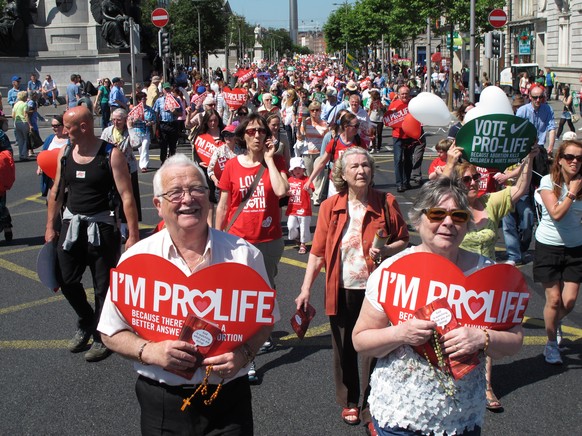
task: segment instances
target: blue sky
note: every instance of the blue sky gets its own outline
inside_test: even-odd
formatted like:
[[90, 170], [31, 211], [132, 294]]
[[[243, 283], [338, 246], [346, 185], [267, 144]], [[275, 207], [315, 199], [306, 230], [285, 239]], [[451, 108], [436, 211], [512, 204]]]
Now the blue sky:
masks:
[[[258, 23], [263, 27], [288, 28], [289, 22], [289, 0], [229, 0], [229, 4], [234, 12], [245, 17], [247, 22], [254, 24]], [[326, 21], [329, 13], [337, 8], [333, 3], [343, 3], [345, 0], [297, 0], [298, 8], [298, 18], [299, 30], [315, 30], [316, 27], [321, 28]], [[350, 3], [355, 3], [355, 0], [347, 0]]]

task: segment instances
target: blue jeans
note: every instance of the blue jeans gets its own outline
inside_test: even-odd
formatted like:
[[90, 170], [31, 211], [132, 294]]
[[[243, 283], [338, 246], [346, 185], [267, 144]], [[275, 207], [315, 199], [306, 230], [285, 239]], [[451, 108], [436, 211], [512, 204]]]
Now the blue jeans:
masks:
[[412, 139], [403, 139], [393, 137], [394, 161], [395, 177], [397, 186], [410, 184], [410, 178], [413, 165], [413, 159], [414, 149], [411, 145], [413, 141]]
[[522, 253], [527, 251], [532, 240], [534, 220], [534, 213], [532, 209], [529, 195], [524, 195], [519, 199], [514, 208], [514, 212], [507, 215], [502, 219], [503, 231], [508, 259], [517, 263], [522, 262]]

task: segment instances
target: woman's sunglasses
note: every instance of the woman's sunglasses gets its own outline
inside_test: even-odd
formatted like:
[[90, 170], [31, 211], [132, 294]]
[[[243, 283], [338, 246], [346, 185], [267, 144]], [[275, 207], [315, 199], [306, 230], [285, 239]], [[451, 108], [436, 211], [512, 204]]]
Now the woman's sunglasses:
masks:
[[470, 184], [473, 181], [479, 181], [481, 178], [481, 174], [477, 173], [470, 176], [466, 176], [462, 177], [462, 182], [466, 184]]
[[571, 162], [576, 159], [578, 163], [579, 162], [582, 162], [582, 155], [564, 154], [562, 154], [561, 157], [562, 158], [566, 160], [567, 162]]
[[443, 208], [436, 208], [424, 209], [422, 211], [427, 217], [431, 222], [440, 222], [444, 221], [447, 216], [450, 216], [453, 223], [458, 224], [463, 224], [468, 222], [471, 216], [468, 210], [456, 209], [449, 211]]
[[268, 132], [263, 128], [250, 128], [245, 130], [245, 133], [250, 136], [255, 136], [257, 132], [261, 135], [264, 135]]

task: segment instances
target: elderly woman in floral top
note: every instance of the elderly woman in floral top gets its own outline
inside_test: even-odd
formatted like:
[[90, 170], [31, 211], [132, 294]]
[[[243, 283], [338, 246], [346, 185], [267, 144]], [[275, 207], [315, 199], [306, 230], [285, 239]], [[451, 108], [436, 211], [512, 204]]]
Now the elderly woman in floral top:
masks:
[[374, 427], [369, 427], [370, 433], [381, 435], [414, 435], [418, 434], [451, 435], [480, 435], [485, 411], [485, 355], [496, 358], [518, 353], [523, 341], [523, 331], [520, 325], [503, 331], [464, 326], [448, 331], [439, 343], [441, 355], [458, 358], [480, 352], [480, 364], [458, 380], [448, 379], [443, 381], [432, 364], [412, 348], [427, 343], [436, 329], [436, 323], [430, 320], [412, 318], [398, 324], [391, 324], [383, 305], [379, 301], [381, 271], [387, 268], [398, 259], [412, 253], [433, 253], [454, 262], [466, 276], [494, 262], [489, 259], [458, 247], [473, 224], [466, 189], [445, 177], [427, 183], [422, 188], [408, 216], [421, 237], [421, 244], [410, 248], [383, 262], [368, 280], [365, 299], [353, 333], [354, 347], [360, 354], [378, 358], [370, 383], [371, 389], [369, 401]]
[[[332, 337], [334, 374], [336, 390], [336, 402], [343, 408], [341, 416], [347, 425], [358, 425], [362, 419], [366, 425], [371, 421], [367, 403], [369, 377], [375, 361], [371, 356], [360, 358], [363, 373], [360, 379], [358, 368], [358, 354], [352, 345], [352, 331], [363, 301], [368, 278], [380, 260], [392, 256], [405, 248], [409, 238], [406, 224], [395, 198], [371, 187], [374, 173], [374, 160], [367, 151], [359, 147], [353, 147], [346, 150], [334, 165], [332, 180], [339, 193], [325, 200], [320, 207], [314, 238], [300, 295], [296, 299], [297, 309], [306, 309], [311, 296], [311, 288], [321, 268], [326, 265], [325, 309], [330, 318]], [[372, 243], [379, 230], [389, 236], [384, 245], [374, 248]]]

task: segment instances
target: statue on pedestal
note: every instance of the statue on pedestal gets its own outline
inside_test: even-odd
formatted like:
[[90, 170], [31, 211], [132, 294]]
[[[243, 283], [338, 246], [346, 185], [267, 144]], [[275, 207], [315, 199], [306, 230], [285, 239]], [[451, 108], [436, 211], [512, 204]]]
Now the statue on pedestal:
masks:
[[34, 22], [33, 17], [37, 12], [36, 1], [26, 0], [16, 0], [14, 1], [8, 1], [5, 6], [0, 17], [0, 54], [10, 56], [21, 56], [28, 53], [28, 41], [26, 28]]
[[263, 30], [259, 23], [257, 24], [254, 30], [255, 40], [255, 46], [260, 46], [260, 39], [262, 36], [262, 32]]
[[91, 0], [91, 11], [94, 18], [102, 27], [101, 34], [106, 43], [109, 48], [125, 49], [129, 48], [130, 40], [130, 22], [129, 24], [130, 15], [129, 11], [130, 7], [126, 7], [126, 1], [120, 0]]

